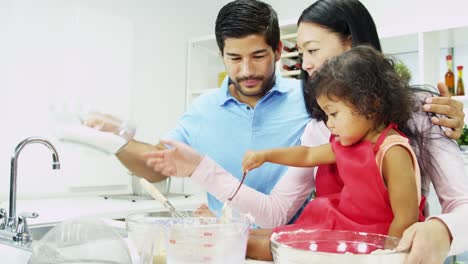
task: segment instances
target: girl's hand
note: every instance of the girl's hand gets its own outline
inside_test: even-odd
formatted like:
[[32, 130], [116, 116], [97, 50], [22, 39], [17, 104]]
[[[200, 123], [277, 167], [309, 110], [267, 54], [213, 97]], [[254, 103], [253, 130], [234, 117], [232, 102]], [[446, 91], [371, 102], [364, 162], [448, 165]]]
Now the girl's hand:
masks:
[[450, 138], [455, 139], [459, 139], [461, 135], [464, 124], [464, 119], [465, 115], [463, 111], [464, 106], [462, 102], [455, 100], [450, 98], [447, 87], [442, 83], [438, 83], [438, 87], [441, 97], [434, 97], [426, 99], [425, 103], [426, 103], [423, 107], [424, 111], [442, 115], [447, 117], [432, 117], [431, 120], [433, 124], [438, 125], [449, 128], [445, 131], [445, 135]]
[[169, 140], [161, 140], [161, 143], [171, 146], [172, 148], [164, 150], [158, 151], [154, 151], [144, 154], [146, 161], [146, 165], [151, 168], [155, 171], [160, 173], [166, 176], [179, 176], [186, 177], [190, 176], [201, 161], [203, 157], [191, 147], [183, 143], [178, 142]]
[[267, 155], [265, 152], [259, 151], [247, 151], [245, 155], [244, 156], [242, 163], [242, 168], [243, 172], [249, 171], [253, 169], [257, 168], [267, 161]]

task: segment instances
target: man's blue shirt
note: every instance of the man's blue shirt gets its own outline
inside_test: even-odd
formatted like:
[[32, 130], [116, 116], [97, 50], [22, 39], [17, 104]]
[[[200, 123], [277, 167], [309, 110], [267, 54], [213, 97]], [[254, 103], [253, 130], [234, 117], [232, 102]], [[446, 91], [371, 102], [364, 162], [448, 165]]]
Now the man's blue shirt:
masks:
[[[231, 96], [228, 87], [228, 78], [225, 79], [219, 90], [204, 94], [195, 99], [188, 111], [181, 116], [175, 129], [170, 132], [167, 137], [188, 144], [202, 154], [207, 155], [236, 177], [240, 179], [242, 175], [242, 158], [247, 150], [258, 150], [299, 145], [301, 136], [306, 125], [310, 120], [305, 107], [302, 90], [299, 80], [283, 78], [277, 73], [275, 86], [258, 101], [254, 109]], [[244, 184], [268, 195], [288, 167], [275, 164], [267, 163], [249, 173]], [[210, 209], [218, 213], [222, 207], [222, 203], [209, 193], [208, 200]]]

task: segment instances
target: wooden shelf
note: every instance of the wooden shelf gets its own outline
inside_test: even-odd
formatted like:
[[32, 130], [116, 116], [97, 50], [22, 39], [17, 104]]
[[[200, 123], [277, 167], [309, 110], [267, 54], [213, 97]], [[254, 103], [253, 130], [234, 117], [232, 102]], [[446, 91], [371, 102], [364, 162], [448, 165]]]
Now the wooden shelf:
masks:
[[282, 52], [281, 58], [288, 58], [297, 57], [299, 56], [299, 52], [284, 52], [283, 54]]
[[286, 77], [287, 76], [296, 76], [300, 75], [301, 71], [299, 70], [295, 70], [291, 71], [283, 71], [282, 70], [281, 75]]
[[297, 38], [297, 33], [292, 33], [290, 34], [282, 35], [280, 39], [283, 40], [293, 39], [295, 43], [295, 39]]

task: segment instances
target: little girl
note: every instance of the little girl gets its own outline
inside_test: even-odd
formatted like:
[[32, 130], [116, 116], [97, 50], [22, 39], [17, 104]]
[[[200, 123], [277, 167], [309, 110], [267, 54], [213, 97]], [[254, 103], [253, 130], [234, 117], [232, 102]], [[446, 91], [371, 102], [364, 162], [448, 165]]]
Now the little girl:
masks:
[[[312, 77], [307, 85], [310, 100], [316, 100], [321, 109], [314, 109], [316, 115], [325, 114], [324, 119], [332, 134], [329, 144], [316, 147], [299, 146], [287, 148], [247, 152], [243, 161], [243, 171], [252, 170], [267, 162], [299, 167], [312, 167], [319, 165], [315, 181], [317, 197], [310, 202], [294, 224], [275, 228], [274, 232], [294, 230], [303, 228], [318, 229], [346, 230], [384, 234], [400, 238], [404, 230], [415, 222], [424, 220], [423, 211], [425, 200], [421, 195], [421, 178], [418, 163], [407, 139], [400, 129], [408, 130], [407, 125], [416, 104], [413, 91], [395, 72], [393, 63], [371, 47], [360, 46], [328, 61]], [[271, 259], [268, 240], [272, 231], [264, 230], [254, 230], [249, 243], [247, 256], [255, 258]]]

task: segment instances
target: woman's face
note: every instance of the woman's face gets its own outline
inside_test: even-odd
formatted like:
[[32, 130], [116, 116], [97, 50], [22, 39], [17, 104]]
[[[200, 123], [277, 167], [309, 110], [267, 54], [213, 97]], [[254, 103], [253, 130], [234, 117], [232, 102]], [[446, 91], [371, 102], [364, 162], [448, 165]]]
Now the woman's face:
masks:
[[302, 56], [303, 61], [302, 64], [302, 68], [307, 72], [309, 76], [321, 66], [328, 59], [332, 57], [337, 56], [351, 49], [352, 41], [349, 39], [343, 41], [337, 33], [333, 32], [326, 28], [314, 23], [303, 22], [299, 24], [297, 34], [297, 44], [299, 52]]

